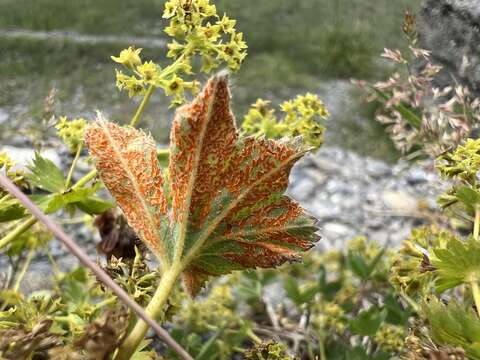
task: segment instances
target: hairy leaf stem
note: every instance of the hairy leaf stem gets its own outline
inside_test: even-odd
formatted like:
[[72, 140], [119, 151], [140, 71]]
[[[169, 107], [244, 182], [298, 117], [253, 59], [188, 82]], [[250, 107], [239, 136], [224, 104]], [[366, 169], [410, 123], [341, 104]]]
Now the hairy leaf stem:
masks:
[[13, 288], [13, 292], [18, 292], [21, 283], [30, 265], [32, 260], [35, 253], [35, 249], [31, 248], [28, 253], [25, 261], [23, 265], [20, 273], [17, 279]]
[[475, 214], [474, 229], [473, 233], [474, 239], [478, 241], [479, 240], [480, 230], [480, 208], [477, 207], [475, 210]]
[[[145, 310], [150, 318], [157, 319], [169, 297], [170, 294], [176, 283], [181, 272], [181, 266], [174, 264], [170, 268], [165, 271], [151, 300]], [[138, 347], [141, 342], [144, 338], [149, 326], [144, 321], [139, 319], [136, 323], [134, 327], [121, 346], [115, 359], [116, 360], [126, 360], [130, 359], [132, 355]]]
[[65, 188], [68, 189], [70, 185], [71, 179], [72, 181], [73, 174], [83, 149], [83, 144], [81, 144], [79, 145], [72, 163], [67, 176], [65, 183]]
[[480, 288], [478, 284], [478, 281], [474, 280], [475, 281], [471, 281], [470, 286], [471, 284], [472, 292], [473, 296], [478, 315], [480, 316]]
[[150, 85], [147, 90], [135, 114], [130, 123], [130, 126], [135, 127], [136, 127], [142, 115], [149, 100], [155, 89], [155, 85]]
[[1, 239], [0, 240], [0, 249], [2, 249], [6, 246], [12, 241], [29, 229], [37, 222], [36, 218], [32, 216], [30, 216], [23, 222]]

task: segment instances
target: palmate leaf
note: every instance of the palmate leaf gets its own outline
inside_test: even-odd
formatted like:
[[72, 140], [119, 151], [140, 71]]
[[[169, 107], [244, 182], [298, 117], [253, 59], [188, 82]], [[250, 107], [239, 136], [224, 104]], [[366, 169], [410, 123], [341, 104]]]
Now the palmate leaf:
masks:
[[424, 312], [430, 324], [430, 330], [433, 338], [438, 344], [451, 345], [457, 347], [461, 347], [466, 350], [466, 354], [469, 359], [480, 360], [480, 321], [472, 308], [465, 308], [453, 300], [446, 305], [435, 298], [431, 298], [423, 307]]
[[431, 257], [432, 264], [436, 269], [435, 273], [437, 277], [436, 282], [436, 290], [440, 293], [460, 285], [469, 283], [473, 281], [477, 282], [480, 281], [480, 270], [478, 265], [480, 264], [480, 243], [472, 237], [465, 241], [457, 239], [451, 239], [447, 244], [446, 248], [439, 248], [433, 249], [434, 256]]
[[311, 248], [318, 239], [313, 219], [305, 214], [302, 208], [284, 194], [291, 168], [307, 151], [298, 139], [276, 141], [252, 137], [240, 138], [229, 104], [230, 98], [227, 77], [218, 76], [211, 79], [198, 97], [190, 104], [179, 109], [172, 125], [169, 168], [169, 182], [172, 199], [169, 211], [164, 198], [160, 172], [153, 141], [141, 131], [122, 127], [100, 120], [86, 131], [86, 142], [92, 154], [98, 158], [97, 168], [103, 181], [123, 210], [130, 224], [158, 255], [166, 268], [180, 264], [185, 284], [190, 293], [195, 294], [208, 277], [243, 269], [260, 267], [264, 268], [275, 267], [287, 261], [298, 260], [300, 252]]

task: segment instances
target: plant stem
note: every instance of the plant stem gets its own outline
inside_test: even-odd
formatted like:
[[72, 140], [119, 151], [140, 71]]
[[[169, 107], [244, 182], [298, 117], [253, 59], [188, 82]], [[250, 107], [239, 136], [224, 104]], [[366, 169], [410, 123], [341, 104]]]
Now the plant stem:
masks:
[[73, 175], [75, 169], [81, 153], [83, 149], [83, 144], [80, 144], [78, 147], [77, 151], [68, 173], [65, 185], [65, 188], [69, 189], [68, 188], [72, 179]]
[[319, 346], [320, 356], [320, 360], [327, 360], [325, 348], [324, 339], [322, 336], [320, 339], [319, 337]]
[[76, 183], [72, 186], [72, 189], [75, 190], [81, 188], [97, 176], [97, 172], [96, 169], [93, 169], [87, 174], [83, 177]]
[[34, 255], [35, 251], [32, 247], [28, 253], [27, 257], [24, 263], [20, 273], [15, 283], [14, 288], [13, 287], [14, 292], [18, 292], [21, 282], [23, 279], [30, 265]]
[[142, 101], [130, 123], [131, 126], [134, 127], [137, 125], [152, 94], [155, 89], [155, 85], [150, 85], [148, 88], [146, 93], [142, 100]]
[[30, 217], [17, 227], [0, 240], [0, 249], [4, 248], [6, 246], [12, 241], [29, 229], [32, 226], [37, 222], [36, 218], [32, 216], [30, 216]]
[[[177, 281], [180, 271], [178, 267], [172, 267], [164, 273], [152, 298], [145, 310], [148, 315], [153, 319], [157, 319], [173, 288]], [[139, 319], [128, 336], [120, 347], [115, 360], [128, 360], [136, 350], [140, 343], [144, 338], [149, 326], [143, 321]]]
[[9, 194], [7, 194], [1, 198], [0, 199], [0, 203], [4, 202], [5, 201], [10, 199], [11, 197], [11, 195]]
[[262, 339], [255, 334], [252, 329], [248, 329], [246, 332], [246, 335], [252, 339], [255, 343], [260, 344], [262, 343]]
[[475, 212], [475, 218], [473, 235], [475, 240], [479, 241], [480, 227], [480, 209], [476, 207]]
[[473, 281], [470, 283], [472, 290], [473, 296], [476, 308], [477, 308], [477, 312], [479, 315], [480, 317], [480, 289], [477, 281]]

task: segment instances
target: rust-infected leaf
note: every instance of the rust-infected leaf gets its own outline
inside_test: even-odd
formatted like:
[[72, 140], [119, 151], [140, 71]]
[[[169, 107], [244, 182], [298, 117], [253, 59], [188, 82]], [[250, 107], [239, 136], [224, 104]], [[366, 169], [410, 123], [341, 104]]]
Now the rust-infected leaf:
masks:
[[299, 205], [284, 195], [290, 171], [295, 162], [305, 154], [305, 150], [294, 140], [275, 141], [266, 139], [240, 138], [229, 106], [230, 98], [227, 79], [224, 75], [212, 78], [194, 102], [179, 109], [172, 127], [170, 169], [173, 199], [172, 203], [174, 232], [176, 236], [175, 256], [188, 264], [184, 276], [185, 283], [191, 293], [195, 293], [208, 276], [224, 274], [236, 269], [277, 266], [285, 262], [299, 259], [299, 252], [309, 249], [317, 239], [313, 220], [306, 216]]
[[310, 249], [318, 239], [313, 219], [306, 215], [299, 205], [284, 194], [291, 168], [307, 151], [298, 139], [283, 139], [279, 141], [262, 138], [240, 137], [230, 107], [230, 97], [227, 76], [216, 76], [210, 80], [198, 97], [190, 104], [179, 108], [172, 126], [170, 147], [169, 176], [171, 207], [168, 211], [162, 191], [163, 184], [154, 151], [153, 141], [143, 133], [130, 128], [124, 128], [102, 121], [87, 130], [87, 143], [93, 155], [98, 158], [97, 167], [103, 180], [116, 199], [133, 229], [156, 251], [162, 250], [166, 264], [183, 269], [184, 283], [191, 294], [195, 294], [209, 276], [221, 275], [234, 270], [259, 267], [266, 268], [278, 266], [287, 261], [300, 260], [300, 252]]
[[86, 144], [90, 151], [97, 159], [96, 167], [103, 182], [114, 197], [125, 215], [130, 225], [142, 239], [162, 260], [166, 259], [163, 233], [168, 226], [167, 211], [167, 204], [162, 190], [163, 180], [160, 168], [156, 156], [156, 146], [154, 140], [143, 132], [130, 127], [121, 127], [101, 118], [87, 129], [85, 139]]

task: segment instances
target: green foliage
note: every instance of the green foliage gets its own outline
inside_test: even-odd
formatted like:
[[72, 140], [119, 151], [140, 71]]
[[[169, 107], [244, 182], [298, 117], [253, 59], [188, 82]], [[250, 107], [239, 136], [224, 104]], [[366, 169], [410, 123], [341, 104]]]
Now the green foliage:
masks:
[[285, 350], [286, 350], [284, 345], [273, 342], [265, 343], [258, 344], [252, 349], [247, 350], [245, 353], [245, 359], [248, 360], [292, 360], [292, 358], [286, 354]]
[[462, 241], [455, 239], [448, 242], [446, 248], [439, 248], [433, 249], [432, 263], [435, 268], [436, 280], [436, 287], [438, 292], [443, 292], [448, 289], [456, 287], [462, 284], [467, 284], [480, 281], [480, 271], [479, 267], [480, 259], [480, 242], [471, 237], [466, 241]]
[[44, 158], [38, 153], [36, 153], [32, 164], [29, 168], [30, 172], [26, 176], [29, 181], [32, 185], [41, 189], [52, 193], [63, 192], [65, 189], [65, 179], [63, 173], [51, 160]]
[[462, 305], [452, 300], [448, 305], [442, 304], [439, 300], [432, 299], [424, 305], [424, 311], [429, 322], [433, 339], [440, 344], [447, 344], [461, 347], [466, 350], [466, 354], [469, 359], [480, 359], [480, 321], [477, 314], [472, 309], [467, 309]]
[[456, 235], [449, 231], [440, 229], [435, 226], [430, 227], [422, 227], [414, 229], [409, 239], [404, 241], [400, 250], [392, 259], [392, 266], [390, 276], [390, 281], [397, 290], [410, 296], [414, 296], [429, 293], [432, 287], [433, 275], [432, 270], [436, 270], [431, 265], [428, 255], [446, 248], [449, 243], [459, 241]]
[[[132, 228], [161, 262], [157, 270], [149, 269], [143, 248], [137, 248], [134, 237], [120, 222], [103, 220], [101, 235], [111, 248], [131, 247], [134, 258], [109, 256], [103, 269], [154, 318], [166, 324], [173, 337], [198, 360], [221, 360], [243, 355], [247, 359], [265, 360], [310, 359], [413, 359], [466, 354], [469, 358], [480, 359], [480, 325], [472, 303], [480, 314], [479, 264], [480, 196], [477, 183], [480, 147], [478, 140], [468, 140], [454, 151], [442, 154], [438, 167], [442, 175], [456, 182], [440, 202], [443, 206], [462, 205], [465, 219], [474, 222], [473, 236], [464, 239], [450, 231], [427, 228], [416, 229], [398, 252], [382, 248], [365, 237], [353, 238], [343, 251], [312, 252], [303, 264], [287, 264], [279, 271], [268, 270], [252, 271], [216, 278], [195, 302], [178, 286], [180, 275], [189, 294], [197, 295], [207, 279], [237, 270], [275, 267], [296, 259], [317, 240], [315, 224], [297, 204], [284, 195], [291, 166], [309, 150], [323, 143], [323, 121], [329, 114], [318, 96], [308, 93], [281, 104], [282, 116], [278, 117], [267, 101], [258, 100], [246, 115], [241, 133], [237, 131], [229, 106], [230, 95], [225, 75], [214, 76], [192, 104], [182, 107], [172, 125], [171, 149], [159, 151], [152, 137], [135, 128], [155, 89], [160, 87], [175, 107], [186, 100], [185, 91], [198, 92], [196, 72], [208, 73], [223, 65], [237, 71], [246, 56], [246, 45], [232, 18], [217, 15], [217, 8], [207, 0], [170, 0], [165, 3], [166, 34], [171, 38], [167, 55], [172, 61], [169, 65], [142, 60], [142, 49], [130, 47], [111, 58], [124, 68], [117, 72], [117, 87], [143, 99], [128, 128], [102, 120], [87, 129], [86, 120], [61, 117], [56, 126], [58, 136], [75, 156], [67, 174], [37, 152], [27, 173], [15, 170], [15, 163], [5, 154], [0, 152], [0, 169], [21, 186], [46, 213], [61, 217], [77, 213], [98, 214], [114, 205], [98, 196], [103, 185], [110, 190]], [[108, 359], [116, 352], [115, 359], [155, 359], [157, 344], [145, 340], [147, 326], [119, 305], [118, 300], [83, 267], [62, 274], [46, 246], [51, 236], [7, 193], [0, 193], [0, 246], [12, 264], [12, 275], [2, 284], [0, 310], [0, 357], [8, 358]], [[423, 122], [430, 119], [422, 106], [413, 103], [420, 89], [407, 87], [396, 74], [388, 84], [377, 84], [374, 93], [385, 102], [394, 119], [393, 126], [405, 130], [417, 140], [432, 139]], [[360, 62], [369, 44], [364, 41], [349, 42], [338, 27], [325, 35], [339, 74]], [[23, 295], [18, 289], [37, 251], [48, 255], [56, 274], [50, 289]], [[96, 180], [95, 170], [73, 183], [86, 136], [85, 143], [98, 160], [96, 165], [103, 184]], [[463, 88], [455, 88], [454, 102], [468, 107], [461, 120], [469, 124], [477, 105]], [[459, 129], [448, 129], [446, 138], [437, 138], [436, 149], [461, 142]], [[426, 66], [415, 79], [429, 85], [439, 68]], [[400, 51], [386, 51], [384, 56], [400, 65], [408, 64]], [[413, 57], [428, 59], [428, 53], [412, 47]], [[176, 360], [177, 354], [163, 347], [160, 354]], [[357, 49], [359, 58], [342, 56], [351, 48]], [[54, 119], [53, 106], [50, 102], [44, 112]], [[415, 36], [406, 20], [405, 31], [412, 40]], [[259, 12], [267, 5], [257, 3]], [[279, 5], [306, 6], [291, 3]]]

